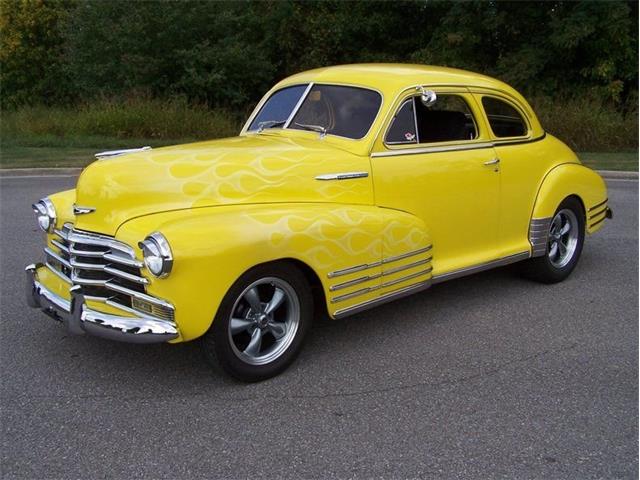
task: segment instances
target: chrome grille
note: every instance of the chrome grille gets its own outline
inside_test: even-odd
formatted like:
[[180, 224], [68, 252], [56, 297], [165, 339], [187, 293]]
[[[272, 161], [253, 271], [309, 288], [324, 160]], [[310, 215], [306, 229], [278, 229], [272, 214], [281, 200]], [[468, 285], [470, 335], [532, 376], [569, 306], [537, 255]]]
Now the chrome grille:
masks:
[[71, 284], [82, 285], [84, 296], [137, 314], [148, 315], [173, 321], [173, 308], [166, 302], [146, 294], [147, 279], [140, 274], [144, 264], [136, 259], [134, 250], [129, 246], [111, 237], [73, 229], [73, 225], [65, 224], [61, 230], [55, 230], [49, 247], [45, 248], [48, 268]]

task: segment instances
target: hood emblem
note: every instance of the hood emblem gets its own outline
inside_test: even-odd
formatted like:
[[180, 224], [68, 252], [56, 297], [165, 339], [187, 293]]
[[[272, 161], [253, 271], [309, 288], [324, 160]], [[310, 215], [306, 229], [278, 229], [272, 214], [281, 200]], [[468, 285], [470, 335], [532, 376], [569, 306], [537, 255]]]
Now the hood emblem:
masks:
[[81, 215], [91, 213], [97, 210], [93, 207], [81, 206], [74, 204], [73, 207], [73, 211], [74, 215]]

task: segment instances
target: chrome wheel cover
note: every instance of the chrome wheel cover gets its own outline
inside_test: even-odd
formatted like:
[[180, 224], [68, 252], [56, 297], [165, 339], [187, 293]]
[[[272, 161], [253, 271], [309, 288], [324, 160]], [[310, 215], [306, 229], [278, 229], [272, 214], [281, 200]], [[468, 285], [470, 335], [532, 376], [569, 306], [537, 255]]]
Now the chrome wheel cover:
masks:
[[558, 212], [553, 219], [550, 226], [548, 245], [548, 256], [551, 263], [555, 268], [563, 268], [571, 261], [577, 249], [579, 234], [579, 223], [574, 211], [567, 209], [563, 209]]
[[288, 349], [296, 335], [300, 321], [300, 304], [298, 296], [292, 286], [284, 280], [274, 277], [265, 277], [254, 282], [247, 287], [235, 301], [229, 321], [228, 335], [234, 354], [244, 362], [251, 365], [264, 365], [272, 362], [278, 358]]

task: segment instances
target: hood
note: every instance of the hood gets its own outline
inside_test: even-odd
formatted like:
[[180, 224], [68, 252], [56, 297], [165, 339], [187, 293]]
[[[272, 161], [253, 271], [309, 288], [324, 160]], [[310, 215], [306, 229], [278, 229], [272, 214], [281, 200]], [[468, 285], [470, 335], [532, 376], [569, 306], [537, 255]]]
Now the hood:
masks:
[[76, 216], [76, 226], [81, 229], [114, 235], [120, 225], [133, 218], [166, 211], [201, 207], [246, 204], [300, 202], [327, 202], [361, 204], [372, 204], [371, 177], [346, 180], [321, 181], [314, 178], [324, 174], [360, 171], [370, 173], [369, 159], [337, 148], [318, 139], [292, 138], [275, 134], [265, 133], [138, 152], [110, 159], [98, 160], [85, 169], [79, 178], [76, 193], [76, 205], [96, 209], [92, 212]]

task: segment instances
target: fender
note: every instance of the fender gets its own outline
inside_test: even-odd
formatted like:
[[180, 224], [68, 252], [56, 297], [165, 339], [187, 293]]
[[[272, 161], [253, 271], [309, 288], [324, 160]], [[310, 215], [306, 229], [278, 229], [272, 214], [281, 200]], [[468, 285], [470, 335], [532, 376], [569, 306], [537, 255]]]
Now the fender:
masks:
[[173, 272], [165, 279], [149, 278], [148, 292], [171, 302], [175, 306], [176, 318], [181, 334], [174, 342], [191, 340], [202, 335], [209, 329], [220, 303], [231, 286], [244, 272], [257, 265], [278, 260], [289, 259], [304, 263], [314, 272], [323, 288], [329, 316], [338, 317], [381, 303], [380, 299], [417, 284], [425, 288], [430, 282], [431, 247], [426, 229], [417, 218], [404, 212], [363, 205], [297, 203], [293, 204], [271, 204], [207, 207], [154, 214], [136, 218], [124, 223], [117, 231], [116, 238], [134, 246], [138, 255], [142, 256], [137, 243], [154, 231], [160, 231], [168, 239], [174, 258]]
[[550, 170], [545, 177], [537, 194], [532, 214], [532, 225], [543, 220], [551, 219], [561, 202], [566, 198], [573, 195], [578, 197], [581, 201], [585, 210], [586, 217], [587, 233], [592, 234], [602, 227], [603, 221], [596, 224], [589, 221], [591, 217], [601, 212], [604, 216], [607, 206], [607, 190], [605, 182], [599, 174], [584, 165], [573, 163], [565, 163], [557, 166]]

